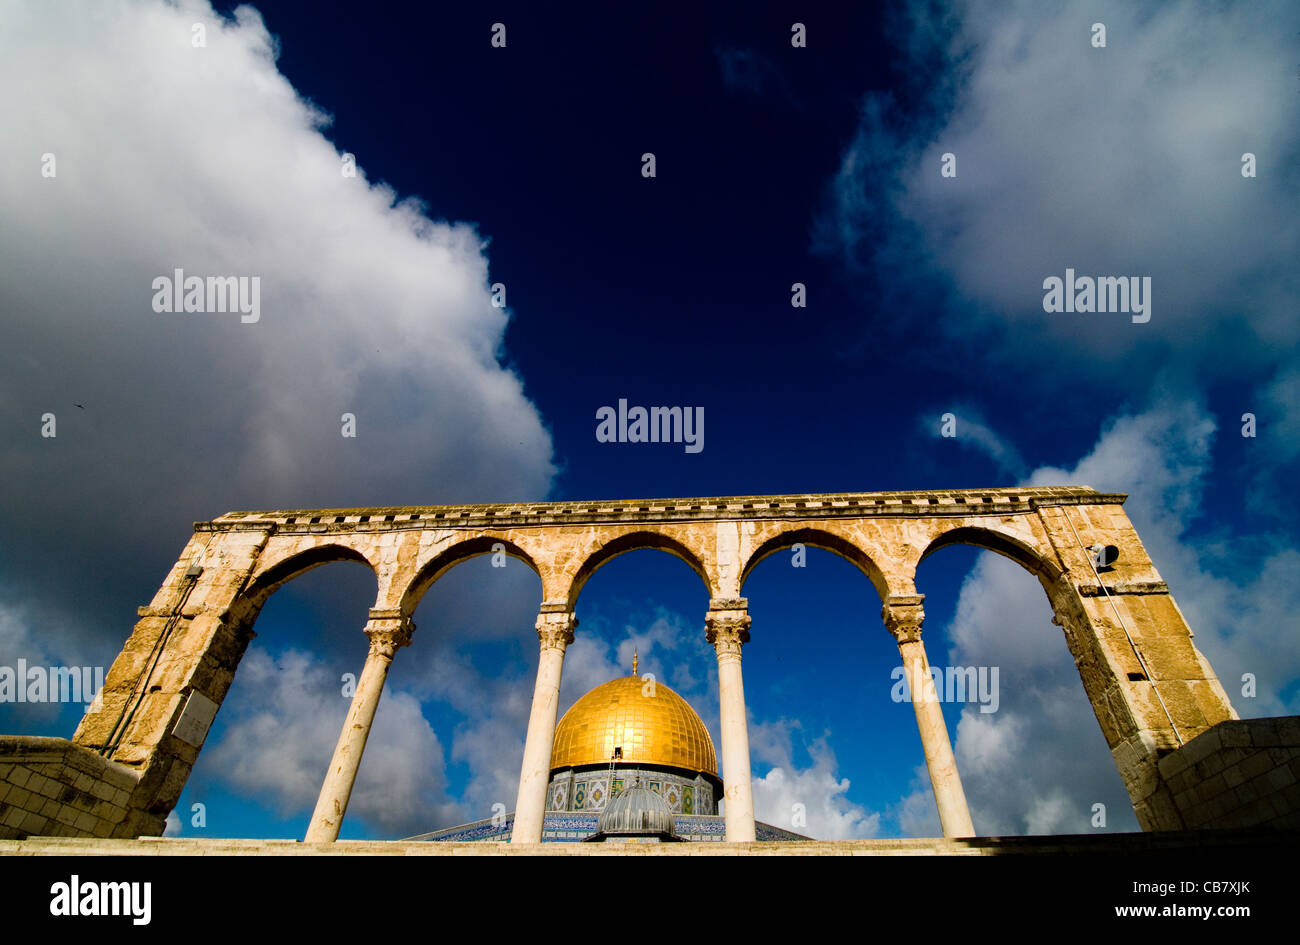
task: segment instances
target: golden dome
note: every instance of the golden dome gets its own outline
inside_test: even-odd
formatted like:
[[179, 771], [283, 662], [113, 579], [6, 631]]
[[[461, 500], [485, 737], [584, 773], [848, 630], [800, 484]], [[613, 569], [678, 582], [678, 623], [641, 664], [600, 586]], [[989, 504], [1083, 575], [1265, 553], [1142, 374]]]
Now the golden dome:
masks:
[[717, 777], [715, 750], [710, 735], [698, 715], [682, 697], [664, 684], [655, 682], [653, 696], [642, 694], [648, 680], [634, 675], [613, 680], [597, 687], [578, 699], [556, 726], [551, 764], [552, 769], [593, 764], [608, 764], [616, 747], [622, 747], [622, 763], [637, 762], [676, 767]]

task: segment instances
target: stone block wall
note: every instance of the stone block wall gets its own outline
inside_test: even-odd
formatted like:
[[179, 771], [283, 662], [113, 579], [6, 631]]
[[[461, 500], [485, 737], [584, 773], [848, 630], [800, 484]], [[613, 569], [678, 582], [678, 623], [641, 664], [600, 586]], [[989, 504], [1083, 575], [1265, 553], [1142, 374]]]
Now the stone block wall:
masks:
[[1280, 829], [1300, 829], [1300, 716], [1224, 721], [1159, 760], [1157, 768], [1172, 794], [1174, 804], [1187, 829], [1265, 827]]
[[22, 839], [29, 836], [108, 837], [136, 836], [139, 832], [129, 804], [138, 781], [138, 775], [86, 748], [60, 738], [0, 735], [0, 839]]

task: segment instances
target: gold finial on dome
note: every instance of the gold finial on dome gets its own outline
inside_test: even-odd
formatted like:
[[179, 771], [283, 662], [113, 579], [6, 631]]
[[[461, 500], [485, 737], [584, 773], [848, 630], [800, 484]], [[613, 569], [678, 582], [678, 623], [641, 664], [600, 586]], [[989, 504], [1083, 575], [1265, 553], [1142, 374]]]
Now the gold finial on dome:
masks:
[[638, 676], [638, 656], [637, 651], [634, 647], [634, 653], [632, 671], [633, 676]]

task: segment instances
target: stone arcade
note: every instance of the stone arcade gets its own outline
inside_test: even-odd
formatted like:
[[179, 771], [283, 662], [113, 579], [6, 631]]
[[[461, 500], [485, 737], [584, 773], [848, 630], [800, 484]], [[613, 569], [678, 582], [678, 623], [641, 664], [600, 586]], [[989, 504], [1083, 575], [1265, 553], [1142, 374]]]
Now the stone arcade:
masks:
[[[555, 728], [542, 836], [543, 841], [611, 840], [623, 843], [642, 832], [657, 840], [724, 841], [725, 821], [717, 812], [723, 784], [718, 775], [714, 745], [706, 726], [692, 707], [672, 689], [651, 677], [639, 677], [635, 653], [631, 675], [598, 686], [575, 701]], [[408, 839], [446, 842], [499, 841], [512, 839], [513, 814], [439, 830]], [[809, 837], [755, 821], [757, 841], [800, 841]], [[639, 817], [657, 820], [658, 829], [637, 830], [630, 824]]]
[[[558, 788], [551, 760], [565, 749], [556, 736], [557, 704], [566, 648], [575, 636], [574, 608], [587, 579], [614, 556], [639, 548], [658, 548], [684, 560], [706, 585], [710, 600], [703, 629], [717, 656], [725, 836], [728, 841], [756, 840], [741, 654], [751, 635], [773, 642], [776, 631], [752, 624], [743, 595], [745, 580], [763, 558], [799, 543], [843, 555], [870, 578], [910, 679], [928, 675], [922, 598], [913, 584], [918, 564], [929, 554], [950, 544], [973, 544], [1012, 558], [1036, 577], [1045, 591], [1144, 831], [1209, 826], [1298, 826], [1295, 779], [1282, 776], [1300, 768], [1296, 719], [1234, 721], [1237, 715], [1122, 508], [1126, 497], [1076, 486], [1031, 488], [230, 513], [195, 525], [193, 535], [108, 673], [101, 699], [84, 717], [72, 740], [0, 737], [0, 838], [46, 835], [124, 837], [159, 834], [183, 790], [213, 715], [226, 695], [263, 605], [276, 589], [311, 567], [346, 558], [371, 567], [379, 587], [365, 630], [371, 646], [306, 835], [310, 843], [336, 840], [390, 663], [413, 638], [411, 615], [429, 587], [456, 564], [499, 546], [539, 574], [543, 593], [536, 624], [541, 649], [510, 840], [515, 845], [541, 841], [549, 798]], [[933, 700], [912, 700], [944, 836], [970, 837], [974, 831], [940, 705]], [[1255, 779], [1255, 794], [1211, 796], [1202, 771], [1218, 765]], [[1117, 546], [1119, 558], [1099, 571], [1089, 547]], [[877, 602], [862, 601], [862, 631], [873, 632]], [[590, 760], [575, 755], [574, 772]]]

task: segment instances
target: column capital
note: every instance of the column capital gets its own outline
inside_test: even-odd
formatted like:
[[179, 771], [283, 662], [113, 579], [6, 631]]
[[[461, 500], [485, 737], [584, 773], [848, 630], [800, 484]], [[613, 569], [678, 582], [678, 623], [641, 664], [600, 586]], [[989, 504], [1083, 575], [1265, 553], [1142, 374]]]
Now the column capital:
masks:
[[371, 609], [370, 616], [364, 631], [369, 638], [371, 652], [391, 660], [397, 648], [409, 646], [416, 626], [409, 616], [404, 615], [398, 610], [381, 610]]
[[888, 631], [893, 635], [899, 644], [919, 641], [924, 620], [923, 595], [891, 595], [882, 608], [882, 618]]
[[743, 598], [722, 600], [718, 599], [712, 600], [706, 618], [706, 639], [714, 648], [719, 657], [726, 655], [740, 656], [741, 648], [750, 639], [749, 628], [751, 621], [747, 611], [747, 601]]
[[558, 649], [562, 651], [575, 640], [573, 631], [579, 623], [573, 611], [548, 610], [544, 608], [538, 615], [535, 626], [539, 637], [539, 641], [542, 649]]

